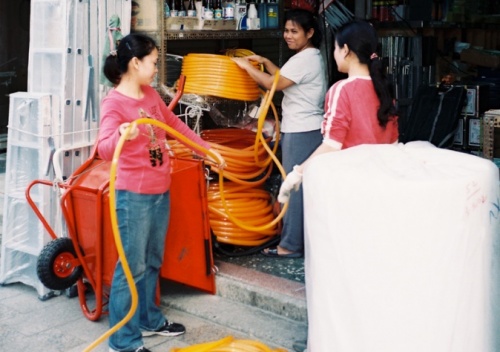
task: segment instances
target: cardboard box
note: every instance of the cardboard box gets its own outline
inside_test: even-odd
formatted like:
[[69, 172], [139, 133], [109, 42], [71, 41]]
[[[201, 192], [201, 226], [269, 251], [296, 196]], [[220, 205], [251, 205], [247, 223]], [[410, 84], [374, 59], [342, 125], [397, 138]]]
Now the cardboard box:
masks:
[[473, 48], [469, 48], [463, 50], [460, 55], [460, 59], [465, 62], [479, 66], [494, 68], [500, 68], [500, 51], [488, 50], [481, 50]]

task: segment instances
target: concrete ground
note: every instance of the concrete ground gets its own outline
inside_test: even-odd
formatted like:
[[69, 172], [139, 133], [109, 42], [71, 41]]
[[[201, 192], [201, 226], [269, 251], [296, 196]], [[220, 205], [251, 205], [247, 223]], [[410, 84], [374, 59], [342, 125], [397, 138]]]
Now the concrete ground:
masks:
[[[146, 347], [154, 352], [171, 351], [176, 347], [184, 347], [232, 336], [237, 339], [248, 339], [262, 342], [272, 348], [283, 348], [290, 351], [294, 340], [305, 339], [307, 327], [305, 321], [306, 317], [303, 269], [303, 259], [297, 259], [280, 263], [265, 262], [257, 255], [247, 260], [237, 259], [234, 263], [226, 262], [226, 268], [231, 268], [232, 273], [218, 278], [218, 290], [227, 292], [233, 299], [237, 296], [248, 297], [251, 303], [241, 303], [223, 298], [218, 295], [209, 295], [168, 281], [162, 280], [162, 309], [169, 320], [182, 323], [187, 327], [187, 334], [171, 338], [155, 336], [144, 339]], [[69, 298], [66, 292], [59, 292], [53, 297], [42, 301], [38, 297], [36, 289], [22, 283], [11, 283], [0, 286], [0, 351], [42, 351], [46, 352], [108, 351], [107, 339], [103, 338], [99, 344], [90, 348], [109, 328], [107, 315], [102, 315], [98, 321], [92, 322], [83, 315], [78, 297]], [[3, 219], [3, 208], [5, 169], [5, 154], [0, 154], [0, 219]], [[269, 310], [288, 310], [287, 315], [293, 315], [293, 319], [277, 315]], [[284, 273], [286, 278], [273, 277], [273, 270]], [[255, 301], [263, 301], [264, 307], [250, 307]], [[256, 286], [249, 289], [244, 282], [248, 278]], [[233, 274], [243, 276], [234, 280]], [[267, 295], [265, 299], [255, 297]], [[273, 294], [274, 287], [279, 290]]]

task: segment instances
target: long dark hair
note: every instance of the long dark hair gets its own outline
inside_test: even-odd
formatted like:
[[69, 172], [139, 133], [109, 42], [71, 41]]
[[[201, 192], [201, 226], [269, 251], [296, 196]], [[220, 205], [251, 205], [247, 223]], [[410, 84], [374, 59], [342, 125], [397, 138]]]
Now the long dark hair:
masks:
[[355, 53], [361, 64], [366, 64], [369, 68], [370, 76], [371, 76], [375, 91], [379, 99], [380, 103], [377, 116], [380, 126], [385, 127], [392, 116], [396, 115], [397, 111], [394, 105], [394, 98], [392, 85], [383, 72], [382, 61], [378, 59], [377, 51], [378, 43], [378, 37], [376, 31], [372, 25], [365, 21], [355, 20], [340, 27], [335, 35], [335, 39], [339, 47], [348, 46], [349, 50]]
[[285, 12], [284, 25], [288, 21], [294, 22], [301, 27], [306, 34], [310, 29], [314, 29], [314, 33], [311, 39], [312, 45], [316, 48], [320, 48], [321, 43], [322, 39], [322, 33], [319, 26], [317, 18], [309, 11], [301, 9], [293, 9]]
[[155, 41], [151, 38], [142, 34], [132, 33], [122, 38], [119, 43], [116, 52], [111, 52], [106, 58], [103, 68], [103, 72], [107, 79], [115, 85], [119, 84], [123, 73], [127, 72], [129, 61], [134, 57], [141, 59], [151, 53], [157, 47]]

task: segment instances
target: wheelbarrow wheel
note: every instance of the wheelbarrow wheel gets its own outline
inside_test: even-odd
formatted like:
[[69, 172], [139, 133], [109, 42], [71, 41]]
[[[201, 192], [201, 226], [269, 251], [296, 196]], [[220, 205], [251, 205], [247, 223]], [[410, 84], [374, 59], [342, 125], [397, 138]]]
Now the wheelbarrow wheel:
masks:
[[73, 286], [82, 274], [82, 267], [79, 265], [74, 265], [77, 259], [77, 255], [71, 239], [67, 238], [58, 238], [49, 242], [42, 250], [37, 261], [37, 276], [44, 286], [53, 290], [63, 290]]

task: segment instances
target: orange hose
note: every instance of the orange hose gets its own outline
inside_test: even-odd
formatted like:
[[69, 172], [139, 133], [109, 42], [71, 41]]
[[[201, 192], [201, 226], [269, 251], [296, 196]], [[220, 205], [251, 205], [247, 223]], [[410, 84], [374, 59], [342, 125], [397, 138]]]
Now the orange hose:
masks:
[[[218, 241], [236, 245], [259, 246], [280, 232], [280, 222], [289, 205], [284, 206], [278, 214], [274, 214], [273, 200], [268, 192], [261, 187], [269, 177], [275, 163], [284, 178], [286, 174], [275, 154], [279, 144], [279, 121], [277, 112], [272, 100], [279, 77], [279, 70], [275, 75], [271, 90], [263, 94], [258, 120], [257, 132], [232, 128], [201, 131], [200, 136], [209, 143], [211, 149], [217, 150], [227, 162], [223, 171], [212, 165], [211, 170], [219, 175], [218, 186], [216, 181], [210, 182], [208, 189], [208, 204], [210, 225]], [[243, 71], [228, 56], [221, 60], [220, 55], [198, 54], [190, 54], [185, 57], [183, 64], [183, 73], [187, 77], [186, 81], [203, 87], [194, 93], [201, 94], [213, 88], [213, 79], [207, 80], [206, 73], [221, 68], [240, 71], [234, 75], [241, 75]], [[262, 129], [270, 106], [272, 108], [277, 128], [277, 136], [273, 150], [268, 145], [271, 139], [263, 136]], [[225, 87], [217, 93], [224, 98], [234, 99], [233, 93], [239, 89], [233, 78], [227, 79], [231, 87]], [[169, 142], [172, 150], [176, 156], [192, 156], [192, 152], [179, 143]], [[196, 65], [210, 65], [210, 69], [200, 70]], [[186, 83], [184, 91], [188, 92], [193, 88]], [[234, 64], [235, 67], [225, 68]], [[253, 83], [248, 86], [252, 86], [255, 82], [250, 78]], [[249, 87], [243, 87], [247, 92]]]
[[208, 95], [243, 101], [253, 101], [258, 99], [260, 95], [259, 89], [257, 84], [248, 74], [245, 70], [240, 69], [236, 63], [228, 56], [223, 55], [205, 54], [189, 54], [184, 57], [182, 65], [181, 74], [186, 76], [186, 82], [184, 88], [185, 93], [192, 93], [202, 95]]

